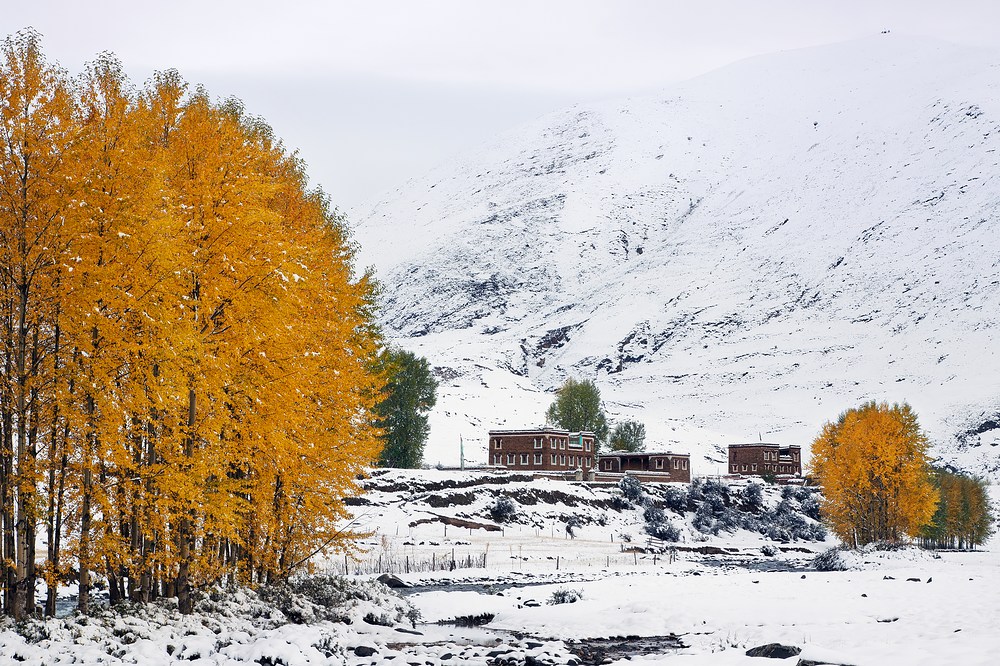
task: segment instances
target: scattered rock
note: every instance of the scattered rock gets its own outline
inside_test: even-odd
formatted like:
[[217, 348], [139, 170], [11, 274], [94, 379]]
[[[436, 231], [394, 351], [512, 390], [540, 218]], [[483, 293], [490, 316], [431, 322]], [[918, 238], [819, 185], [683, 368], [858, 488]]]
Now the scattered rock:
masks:
[[361, 657], [369, 657], [374, 655], [378, 651], [374, 648], [369, 646], [357, 646], [354, 650], [355, 655]]
[[826, 661], [820, 661], [809, 659], [799, 659], [795, 666], [855, 666], [851, 664], [838, 663], [834, 663]]
[[383, 574], [376, 579], [381, 583], [391, 588], [407, 588], [411, 586], [394, 575], [390, 574]]
[[778, 643], [772, 643], [751, 648], [745, 652], [748, 657], [762, 657], [780, 659], [784, 659], [795, 656], [801, 653], [801, 648], [790, 645], [785, 645]]
[[922, 582], [920, 578], [912, 577], [910, 578], [906, 578], [907, 582]]

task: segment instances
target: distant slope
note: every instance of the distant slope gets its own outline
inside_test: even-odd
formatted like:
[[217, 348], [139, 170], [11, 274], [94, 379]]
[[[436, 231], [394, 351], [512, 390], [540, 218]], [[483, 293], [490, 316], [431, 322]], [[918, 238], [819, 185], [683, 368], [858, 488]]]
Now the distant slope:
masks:
[[808, 445], [823, 421], [866, 399], [911, 402], [944, 461], [997, 476], [1000, 438], [1000, 169], [1000, 55], [924, 40], [885, 34], [874, 39], [750, 59], [672, 88], [657, 96], [574, 107], [515, 129], [480, 150], [408, 183], [375, 206], [357, 223], [356, 237], [386, 285], [384, 323], [398, 343], [428, 357], [443, 379], [426, 460], [457, 462], [459, 433], [477, 458], [489, 427], [535, 425], [566, 375], [596, 379], [612, 415], [646, 421], [652, 447], [686, 450], [704, 457], [696, 472], [716, 472], [726, 443], [758, 438]]

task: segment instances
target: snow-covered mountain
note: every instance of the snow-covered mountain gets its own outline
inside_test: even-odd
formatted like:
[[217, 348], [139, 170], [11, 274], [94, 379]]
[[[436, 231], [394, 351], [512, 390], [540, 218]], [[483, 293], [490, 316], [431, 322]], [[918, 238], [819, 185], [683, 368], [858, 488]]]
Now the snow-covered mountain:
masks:
[[374, 264], [386, 288], [384, 324], [397, 343], [429, 358], [442, 380], [425, 461], [457, 462], [460, 433], [469, 459], [479, 459], [488, 428], [538, 425], [556, 387], [568, 376], [596, 379], [610, 416], [646, 422], [648, 448], [681, 450], [704, 457], [695, 472], [715, 473], [728, 443], [758, 439], [808, 445], [824, 422], [867, 399], [910, 402], [944, 461], [999, 478], [1000, 441], [1000, 54], [891, 34], [855, 42], [753, 58], [681, 84], [654, 96], [576, 106], [515, 129], [480, 149], [404, 185], [359, 217], [355, 232], [362, 249], [361, 262]]

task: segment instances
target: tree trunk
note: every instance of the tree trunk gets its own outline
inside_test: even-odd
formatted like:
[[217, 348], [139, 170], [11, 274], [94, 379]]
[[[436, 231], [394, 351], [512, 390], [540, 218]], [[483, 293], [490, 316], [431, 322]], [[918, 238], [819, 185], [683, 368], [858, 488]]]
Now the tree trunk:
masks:
[[[192, 555], [192, 527], [191, 512], [187, 510], [181, 521], [179, 532], [179, 553], [180, 561], [176, 583], [179, 611], [183, 614], [191, 614], [194, 609], [194, 601], [191, 593], [190, 576], [190, 559]], [[185, 445], [185, 456], [189, 458], [193, 457], [194, 445], [194, 429], [196, 410], [196, 395], [194, 389], [189, 389], [188, 435]]]

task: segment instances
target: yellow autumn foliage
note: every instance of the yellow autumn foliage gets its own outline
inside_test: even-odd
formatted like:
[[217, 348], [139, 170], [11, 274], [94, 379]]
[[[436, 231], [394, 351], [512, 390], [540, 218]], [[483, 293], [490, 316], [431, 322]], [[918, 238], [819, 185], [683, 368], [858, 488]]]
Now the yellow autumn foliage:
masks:
[[928, 443], [917, 422], [916, 416], [908, 405], [869, 402], [856, 409], [846, 410], [835, 422], [827, 423], [812, 444], [812, 474], [822, 486], [824, 495], [823, 514], [833, 530], [845, 544], [858, 546], [877, 541], [898, 541], [908, 537], [916, 537], [933, 516], [938, 499], [938, 493], [932, 481], [927, 449]]
[[[54, 613], [54, 590], [70, 569], [80, 572], [80, 608], [86, 611], [93, 572], [108, 580], [112, 601], [178, 595], [182, 610], [191, 610], [191, 591], [226, 578], [251, 583], [285, 577], [318, 550], [347, 546], [337, 527], [345, 515], [342, 499], [357, 490], [354, 479], [378, 458], [381, 443], [370, 413], [384, 383], [374, 364], [380, 339], [372, 320], [373, 284], [354, 275], [352, 250], [345, 228], [322, 192], [309, 189], [303, 164], [235, 100], [215, 103], [203, 89], [192, 90], [175, 71], [158, 72], [142, 90], [131, 85], [115, 58], [102, 54], [76, 80], [44, 59], [34, 32], [7, 38], [0, 54], [0, 381], [0, 482], [3, 609], [18, 617], [34, 611], [34, 578], [48, 582], [47, 612]], [[48, 548], [42, 558], [33, 549], [40, 529]]]

